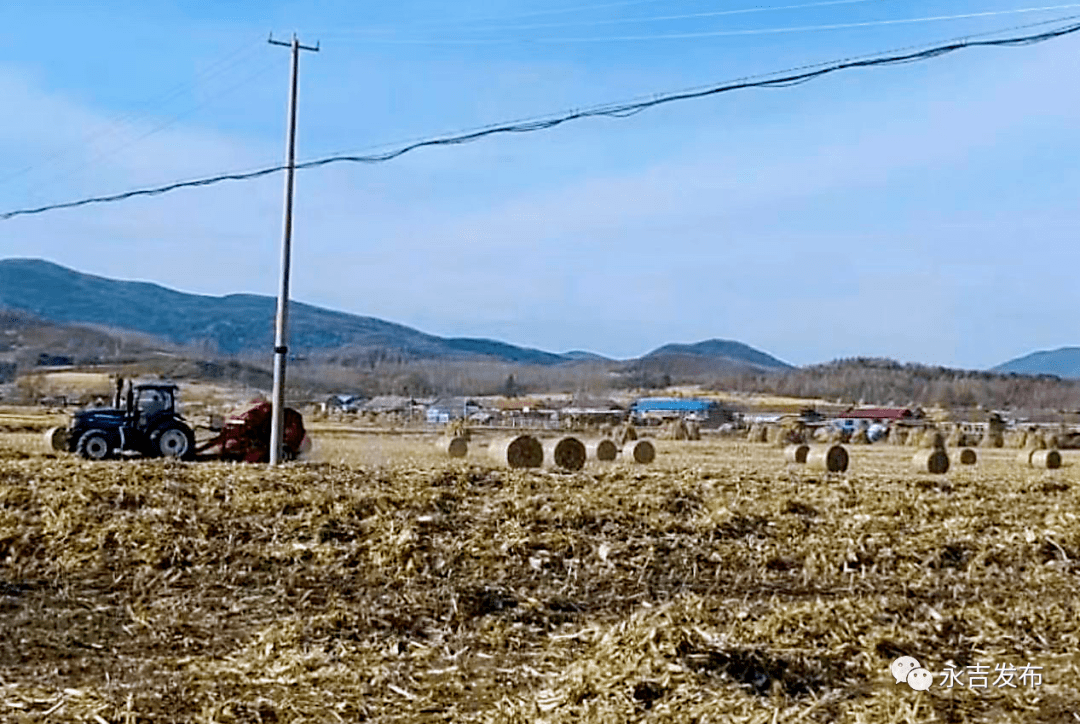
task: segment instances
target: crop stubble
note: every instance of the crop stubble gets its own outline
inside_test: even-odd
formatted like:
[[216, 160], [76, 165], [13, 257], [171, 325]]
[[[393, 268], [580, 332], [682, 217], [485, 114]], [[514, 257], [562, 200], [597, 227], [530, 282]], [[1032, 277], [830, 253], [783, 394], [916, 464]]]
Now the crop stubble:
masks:
[[[430, 441], [415, 441], [418, 456], [396, 466], [382, 441], [340, 439], [321, 448], [328, 461], [377, 443], [381, 464], [361, 467], [316, 461], [273, 470], [258, 466], [151, 461], [92, 463], [20, 450], [0, 435], [0, 716], [35, 721], [255, 722], [260, 721], [514, 722], [707, 721], [1063, 721], [1080, 709], [1079, 536], [1075, 459], [1056, 472], [1017, 468], [1010, 451], [986, 451], [978, 467], [940, 476], [912, 473], [903, 449], [858, 448], [846, 477], [787, 468], [780, 450], [745, 444], [660, 442], [654, 467], [590, 462], [582, 473], [496, 470], [486, 462], [436, 460]], [[903, 652], [932, 668], [994, 662], [1043, 665], [1043, 686], [1037, 689], [915, 692], [888, 677], [888, 663]]]

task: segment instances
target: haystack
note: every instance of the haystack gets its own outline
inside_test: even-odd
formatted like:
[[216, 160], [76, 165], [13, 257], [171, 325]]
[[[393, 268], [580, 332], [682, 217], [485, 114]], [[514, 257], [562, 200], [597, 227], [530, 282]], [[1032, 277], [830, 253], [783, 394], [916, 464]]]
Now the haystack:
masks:
[[832, 473], [841, 473], [847, 470], [849, 462], [849, 457], [845, 448], [838, 444], [811, 448], [808, 454], [806, 462], [808, 467]]
[[1025, 448], [1031, 450], [1043, 450], [1048, 449], [1046, 437], [1039, 429], [1028, 433], [1026, 441]]
[[548, 466], [571, 471], [578, 471], [584, 467], [587, 457], [586, 447], [581, 441], [574, 437], [567, 436], [561, 438], [545, 441], [543, 445], [544, 449], [544, 459]]
[[500, 465], [504, 465], [514, 468], [537, 468], [542, 466], [544, 457], [543, 445], [535, 437], [528, 435], [519, 435], [493, 440], [490, 445], [489, 453]]
[[1044, 469], [1057, 469], [1061, 467], [1062, 460], [1060, 452], [1052, 449], [1046, 449], [1042, 450], [1036, 450], [1031, 453], [1028, 464], [1032, 467]]
[[603, 439], [587, 444], [586, 449], [588, 458], [600, 461], [612, 461], [616, 459], [619, 449], [616, 443], [610, 439]]
[[765, 438], [764, 442], [771, 445], [778, 445], [782, 444], [782, 429], [779, 425], [765, 425]]
[[697, 421], [692, 421], [687, 423], [686, 427], [687, 429], [688, 440], [693, 441], [699, 441], [702, 439], [700, 425]]
[[762, 425], [755, 423], [749, 427], [747, 434], [747, 441], [751, 443], [763, 442], [762, 436], [765, 432]]
[[63, 451], [67, 449], [68, 437], [67, 430], [63, 427], [53, 427], [46, 431], [45, 435], [45, 439], [48, 449], [56, 451]]
[[970, 448], [965, 448], [960, 451], [959, 461], [962, 465], [973, 465], [977, 463], [977, 455], [976, 451]]
[[638, 440], [627, 443], [622, 449], [622, 456], [624, 460], [631, 461], [641, 464], [648, 464], [654, 461], [656, 456], [655, 447], [648, 440]]
[[945, 441], [947, 446], [951, 448], [958, 448], [966, 446], [966, 441], [964, 433], [959, 426], [952, 426], [951, 430], [949, 431]]
[[920, 441], [920, 447], [936, 450], [945, 450], [946, 446], [945, 436], [939, 431], [935, 429], [929, 429], [922, 437]]
[[935, 447], [929, 450], [921, 450], [914, 455], [912, 459], [913, 466], [921, 472], [927, 472], [933, 474], [943, 474], [948, 471], [950, 464], [949, 457], [943, 448]]
[[810, 446], [805, 444], [791, 445], [785, 448], [784, 456], [787, 462], [794, 463], [803, 464], [807, 462], [807, 458], [810, 450]]
[[439, 448], [453, 458], [463, 458], [467, 456], [468, 448], [468, 443], [467, 438], [461, 436], [443, 437], [438, 444]]
[[676, 418], [666, 422], [660, 436], [662, 439], [669, 440], [684, 441], [689, 439], [689, 432], [685, 421], [681, 418]]

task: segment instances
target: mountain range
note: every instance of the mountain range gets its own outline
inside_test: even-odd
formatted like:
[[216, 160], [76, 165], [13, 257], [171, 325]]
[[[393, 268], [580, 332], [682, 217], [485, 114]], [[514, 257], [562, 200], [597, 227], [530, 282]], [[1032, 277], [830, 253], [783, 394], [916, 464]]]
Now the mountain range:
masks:
[[[19, 345], [49, 350], [65, 341], [67, 350], [90, 346], [99, 352], [117, 344], [117, 334], [125, 340], [127, 351], [179, 351], [187, 347], [227, 355], [263, 355], [272, 347], [276, 299], [251, 293], [214, 296], [185, 293], [150, 282], [118, 280], [84, 273], [41, 259], [0, 259], [0, 310], [9, 310], [0, 354], [10, 356]], [[713, 339], [691, 344], [666, 344], [636, 359], [618, 361], [587, 351], [549, 352], [491, 339], [439, 337], [404, 325], [293, 301], [290, 305], [290, 352], [296, 356], [336, 355], [356, 359], [366, 355], [405, 360], [482, 360], [535, 365], [613, 363], [630, 364], [646, 375], [674, 368], [685, 374], [741, 371], [768, 372], [794, 369], [789, 364], [738, 341]], [[1080, 347], [1065, 347], [1056, 350], [1035, 352], [995, 366], [988, 371], [1005, 374], [1046, 375], [1080, 379]]]
[[[230, 355], [266, 353], [273, 345], [273, 323], [277, 301], [273, 297], [249, 294], [232, 294], [218, 297], [181, 292], [150, 282], [116, 280], [81, 272], [41, 259], [0, 259], [0, 308], [18, 314], [23, 329], [29, 317], [48, 325], [72, 325], [95, 331], [99, 336], [111, 332], [137, 336], [144, 346], [157, 339], [163, 348], [196, 347]], [[440, 337], [380, 319], [331, 310], [293, 301], [289, 313], [290, 350], [293, 355], [315, 355], [333, 352], [357, 356], [369, 353], [411, 359], [489, 360], [536, 365], [551, 365], [614, 361], [584, 350], [557, 354], [490, 339]], [[792, 368], [787, 363], [738, 341], [710, 340], [694, 344], [672, 344], [661, 347], [638, 360], [651, 366], [667, 362], [725, 370], [778, 371]]]

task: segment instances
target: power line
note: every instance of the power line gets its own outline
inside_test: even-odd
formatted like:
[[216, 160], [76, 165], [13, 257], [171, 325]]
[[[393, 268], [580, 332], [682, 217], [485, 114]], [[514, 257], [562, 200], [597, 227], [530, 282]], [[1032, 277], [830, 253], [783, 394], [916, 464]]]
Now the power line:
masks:
[[675, 40], [813, 32], [960, 20], [1080, 8], [1080, 3], [957, 14], [830, 24], [748, 29], [622, 36], [521, 38], [410, 38], [364, 37], [364, 43], [373, 43], [411, 45], [485, 45], [587, 43]]
[[[336, 155], [295, 164], [295, 169], [310, 169], [338, 163], [378, 164], [390, 161], [413, 151], [427, 147], [461, 145], [496, 135], [528, 133], [550, 129], [572, 121], [598, 117], [627, 118], [651, 108], [679, 101], [702, 98], [733, 91], [754, 88], [783, 88], [798, 85], [842, 70], [912, 63], [944, 56], [966, 48], [983, 47], [1018, 47], [1036, 44], [1080, 32], [1080, 22], [1034, 34], [997, 39], [973, 41], [967, 38], [921, 50], [879, 57], [850, 59], [772, 78], [734, 82], [697, 89], [672, 92], [637, 101], [606, 104], [563, 114], [555, 117], [492, 126], [463, 134], [424, 139], [387, 152], [368, 155]], [[131, 191], [32, 208], [19, 209], [0, 214], [0, 220], [95, 204], [110, 203], [137, 197], [159, 195], [183, 188], [207, 186], [227, 181], [249, 180], [276, 173], [287, 168], [280, 165], [242, 173], [226, 174]]]
[[[882, 4], [891, 0], [826, 0], [824, 1], [791, 5], [758, 7], [650, 17], [604, 19], [605, 20], [509, 25], [485, 25], [460, 27], [464, 31], [519, 30], [551, 28], [594, 26], [667, 21], [750, 14], [818, 8], [832, 6], [860, 4], [871, 2]], [[399, 28], [372, 28], [349, 31], [329, 32], [326, 36], [336, 38], [344, 36], [372, 33], [388, 33], [397, 32]]]
[[[891, 48], [875, 52], [810, 63], [775, 71], [747, 75], [727, 80], [729, 84], [790, 74], [852, 61], [906, 53], [917, 50], [963, 42], [978, 38], [1018, 32], [1042, 26], [1059, 24], [1080, 19], [1080, 15], [1073, 15], [962, 35], [929, 42]], [[414, 136], [356, 148], [325, 153], [321, 156], [353, 155], [406, 145], [431, 138], [428, 136]], [[498, 123], [446, 132], [441, 136], [457, 136], [506, 125], [530, 122], [571, 113], [575, 110], [565, 110], [557, 112], [508, 120]], [[607, 105], [625, 104], [657, 98], [661, 94], [651, 93]], [[713, 88], [716, 83], [683, 88], [678, 93], [684, 93]]]

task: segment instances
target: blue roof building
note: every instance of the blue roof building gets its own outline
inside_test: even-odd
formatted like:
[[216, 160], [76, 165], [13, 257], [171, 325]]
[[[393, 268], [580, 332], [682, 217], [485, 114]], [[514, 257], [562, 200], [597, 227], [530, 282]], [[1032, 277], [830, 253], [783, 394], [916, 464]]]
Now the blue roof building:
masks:
[[638, 421], [679, 417], [694, 419], [706, 424], [719, 424], [730, 421], [733, 417], [732, 412], [717, 401], [698, 398], [640, 398], [631, 406], [631, 415]]

